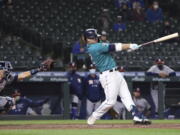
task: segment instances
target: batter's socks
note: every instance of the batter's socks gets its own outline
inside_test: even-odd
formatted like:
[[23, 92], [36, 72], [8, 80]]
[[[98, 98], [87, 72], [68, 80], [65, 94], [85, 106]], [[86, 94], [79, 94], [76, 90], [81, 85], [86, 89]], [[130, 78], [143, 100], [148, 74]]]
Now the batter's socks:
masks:
[[132, 106], [132, 108], [130, 112], [131, 112], [133, 117], [136, 117], [134, 116], [141, 118], [143, 117], [142, 113], [141, 113], [138, 111], [136, 106]]

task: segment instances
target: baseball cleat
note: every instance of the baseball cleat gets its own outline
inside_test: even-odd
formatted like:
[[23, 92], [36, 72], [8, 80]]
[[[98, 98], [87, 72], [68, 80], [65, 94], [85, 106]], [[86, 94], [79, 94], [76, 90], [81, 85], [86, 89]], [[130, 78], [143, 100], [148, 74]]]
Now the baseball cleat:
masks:
[[94, 124], [96, 120], [97, 119], [92, 116], [94, 115], [92, 115], [88, 118], [87, 123], [89, 125], [94, 125]]
[[144, 119], [143, 122], [144, 125], [150, 125], [151, 123], [151, 121], [147, 119]]
[[145, 118], [140, 118], [136, 116], [134, 116], [133, 120], [135, 125], [150, 125], [151, 123], [151, 121]]

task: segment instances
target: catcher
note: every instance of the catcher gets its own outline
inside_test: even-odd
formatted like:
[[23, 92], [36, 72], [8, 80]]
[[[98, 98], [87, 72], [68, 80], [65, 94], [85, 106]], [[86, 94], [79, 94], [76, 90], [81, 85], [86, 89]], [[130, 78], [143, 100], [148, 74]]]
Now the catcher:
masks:
[[[4, 89], [7, 84], [11, 84], [13, 82], [20, 80], [22, 80], [36, 74], [37, 73], [41, 71], [45, 71], [49, 70], [53, 67], [54, 61], [55, 60], [53, 60], [49, 58], [50, 59], [48, 59], [41, 63], [39, 67], [35, 69], [33, 69], [29, 71], [22, 72], [17, 74], [13, 74], [12, 71], [13, 68], [10, 62], [8, 61], [0, 61], [0, 92]], [[3, 106], [7, 104], [2, 104], [2, 106], [0, 103], [0, 108], [4, 108], [5, 107]], [[9, 105], [7, 106], [10, 108], [13, 106]], [[7, 108], [6, 106], [6, 110], [10, 110]], [[1, 111], [3, 111], [2, 109]]]

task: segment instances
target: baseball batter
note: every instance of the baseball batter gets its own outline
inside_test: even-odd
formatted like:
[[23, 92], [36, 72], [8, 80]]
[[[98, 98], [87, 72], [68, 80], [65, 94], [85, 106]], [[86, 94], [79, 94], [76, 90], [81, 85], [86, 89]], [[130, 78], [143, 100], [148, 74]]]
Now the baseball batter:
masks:
[[94, 124], [96, 120], [100, 119], [108, 110], [114, 106], [117, 100], [117, 96], [119, 95], [120, 96], [123, 103], [127, 109], [129, 111], [132, 113], [134, 122], [139, 124], [150, 124], [149, 120], [144, 118], [144, 116], [139, 112], [138, 111], [133, 101], [129, 91], [125, 80], [119, 71], [117, 71], [117, 66], [115, 61], [111, 55], [110, 56], [110, 52], [120, 51], [125, 50], [129, 50], [133, 51], [138, 49], [140, 47], [136, 44], [132, 44], [114, 43], [98, 43], [97, 33], [97, 29], [87, 29], [84, 33], [84, 39], [82, 39], [87, 45], [86, 51], [88, 52], [91, 57], [94, 64], [95, 64], [97, 68], [100, 72], [100, 81], [105, 93], [106, 98], [104, 102], [97, 108], [87, 120], [87, 124], [92, 125]]

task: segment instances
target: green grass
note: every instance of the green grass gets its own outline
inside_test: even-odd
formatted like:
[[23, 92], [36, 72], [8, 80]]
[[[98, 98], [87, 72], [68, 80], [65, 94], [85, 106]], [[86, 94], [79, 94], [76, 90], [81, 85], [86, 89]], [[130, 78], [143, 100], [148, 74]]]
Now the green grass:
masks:
[[[157, 129], [143, 128], [145, 129], [139, 128], [129, 128], [127, 129], [46, 129], [34, 129], [32, 130], [28, 129], [12, 130], [14, 129], [6, 130], [0, 130], [0, 135], [180, 135], [180, 130], [178, 129]], [[4, 121], [6, 120], [1, 120], [0, 122], [0, 126], [3, 125], [10, 125], [8, 124], [15, 125], [34, 124], [79, 124], [86, 124], [86, 121], [84, 120], [18, 120], [14, 121], [10, 120]], [[106, 124], [104, 123], [111, 124], [115, 124], [132, 123], [132, 121], [130, 120], [101, 120], [97, 121], [97, 124]], [[180, 120], [153, 120], [153, 123], [176, 123], [180, 124]]]
[[79, 130], [78, 129], [75, 129], [71, 130], [0, 130], [0, 135], [178, 135], [180, 134], [180, 130], [166, 129], [93, 129], [87, 130], [83, 129]]
[[[0, 125], [10, 125], [8, 124], [15, 125], [31, 124], [86, 124], [86, 121], [84, 120], [12, 120], [14, 121], [10, 120], [0, 120]], [[132, 123], [132, 120], [99, 120], [98, 119], [97, 124], [119, 124], [128, 123]], [[180, 120], [153, 120], [152, 123], [179, 123], [180, 125]]]

